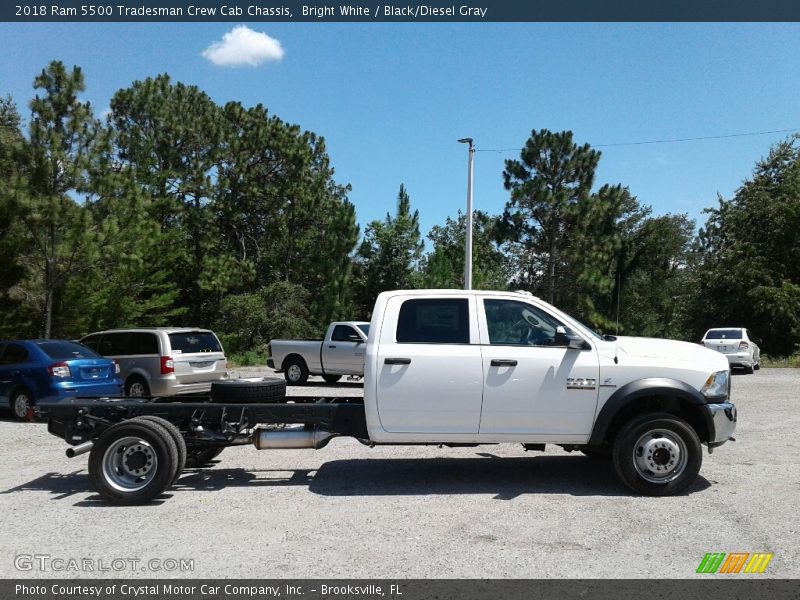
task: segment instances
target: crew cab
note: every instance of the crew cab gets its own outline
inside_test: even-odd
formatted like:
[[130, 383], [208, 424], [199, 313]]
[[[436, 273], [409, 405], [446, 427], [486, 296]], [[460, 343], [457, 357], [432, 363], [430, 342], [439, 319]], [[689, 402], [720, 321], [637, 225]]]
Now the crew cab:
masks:
[[353, 321], [330, 323], [323, 341], [285, 340], [272, 340], [268, 346], [268, 366], [284, 374], [287, 384], [296, 385], [305, 383], [310, 375], [321, 375], [327, 383], [335, 383], [344, 375], [363, 377], [365, 352], [369, 328], [369, 322]]
[[49, 418], [49, 431], [70, 443], [69, 457], [90, 451], [89, 472], [98, 492], [111, 502], [122, 504], [147, 501], [169, 486], [180, 474], [187, 455], [197, 457], [199, 452], [216, 452], [228, 445], [252, 444], [258, 449], [321, 448], [337, 436], [352, 436], [368, 446], [410, 444], [458, 446], [515, 442], [530, 450], [543, 450], [546, 443], [612, 461], [620, 480], [637, 493], [656, 496], [678, 494], [694, 481], [702, 464], [702, 443], [711, 451], [733, 438], [738, 412], [730, 400], [730, 369], [725, 356], [696, 344], [660, 339], [600, 336], [574, 318], [528, 293], [442, 290], [385, 291], [377, 298], [366, 344], [364, 398], [283, 397], [281, 380], [217, 382], [209, 398], [198, 398], [187, 403], [134, 400], [77, 400], [38, 409], [39, 416]]

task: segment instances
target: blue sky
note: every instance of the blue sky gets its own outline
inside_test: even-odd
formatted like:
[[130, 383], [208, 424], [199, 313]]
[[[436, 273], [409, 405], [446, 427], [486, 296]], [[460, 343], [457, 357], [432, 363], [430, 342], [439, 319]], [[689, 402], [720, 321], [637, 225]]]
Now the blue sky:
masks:
[[[405, 24], [249, 23], [249, 27], [281, 42], [283, 58], [240, 68], [216, 66], [201, 53], [233, 28], [233, 24], [0, 24], [0, 34], [0, 95], [11, 93], [26, 116], [33, 78], [52, 58], [83, 67], [87, 83], [86, 96], [101, 113], [114, 92], [132, 81], [165, 72], [184, 83], [197, 85], [219, 103], [236, 99], [249, 106], [261, 102], [274, 114], [325, 137], [338, 182], [353, 184], [351, 195], [362, 226], [394, 209], [399, 184], [404, 182], [420, 215], [423, 232], [465, 206], [467, 150], [455, 140], [473, 136], [479, 150], [520, 148], [533, 128], [572, 129], [579, 143], [604, 144], [800, 128], [800, 27], [796, 24]], [[596, 183], [623, 183], [657, 214], [686, 212], [699, 219], [703, 208], [715, 205], [717, 192], [729, 198], [769, 148], [787, 133], [704, 141], [604, 148]], [[500, 213], [508, 196], [502, 185], [503, 159], [518, 157], [518, 152], [477, 152], [475, 170], [475, 208]]]

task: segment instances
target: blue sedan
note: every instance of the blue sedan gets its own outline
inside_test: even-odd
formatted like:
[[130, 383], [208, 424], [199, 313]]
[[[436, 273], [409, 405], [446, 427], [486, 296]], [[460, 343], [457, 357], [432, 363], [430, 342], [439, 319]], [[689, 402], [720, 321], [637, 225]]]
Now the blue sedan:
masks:
[[55, 402], [74, 397], [118, 396], [123, 394], [123, 382], [118, 378], [119, 366], [112, 360], [104, 358], [89, 348], [76, 342], [61, 340], [17, 340], [13, 341], [0, 341], [0, 406], [8, 406], [16, 418], [24, 420], [33, 404]]

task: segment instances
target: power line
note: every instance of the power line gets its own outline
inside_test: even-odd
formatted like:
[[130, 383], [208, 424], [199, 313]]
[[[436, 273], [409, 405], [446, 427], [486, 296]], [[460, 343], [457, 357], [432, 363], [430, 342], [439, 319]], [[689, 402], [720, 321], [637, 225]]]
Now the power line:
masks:
[[[611, 143], [601, 144], [592, 144], [591, 146], [597, 148], [608, 147], [632, 146], [671, 143], [696, 141], [742, 137], [794, 132], [800, 131], [800, 128], [790, 128], [777, 130], [754, 132], [739, 133], [697, 137], [682, 138], [655, 140], [628, 142]], [[522, 151], [524, 148], [485, 149], [476, 148], [476, 152], [494, 152], [498, 153], [516, 151]]]

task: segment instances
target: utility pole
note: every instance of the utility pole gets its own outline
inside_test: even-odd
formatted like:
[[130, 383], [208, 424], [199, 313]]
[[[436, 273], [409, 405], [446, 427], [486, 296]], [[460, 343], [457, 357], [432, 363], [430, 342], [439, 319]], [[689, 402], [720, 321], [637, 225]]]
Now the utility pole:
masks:
[[475, 150], [472, 138], [465, 138], [457, 140], [460, 143], [464, 143], [468, 144], [468, 170], [467, 193], [466, 229], [465, 252], [465, 260], [464, 289], [468, 290], [472, 289], [472, 249], [473, 227], [473, 174], [474, 156]]

